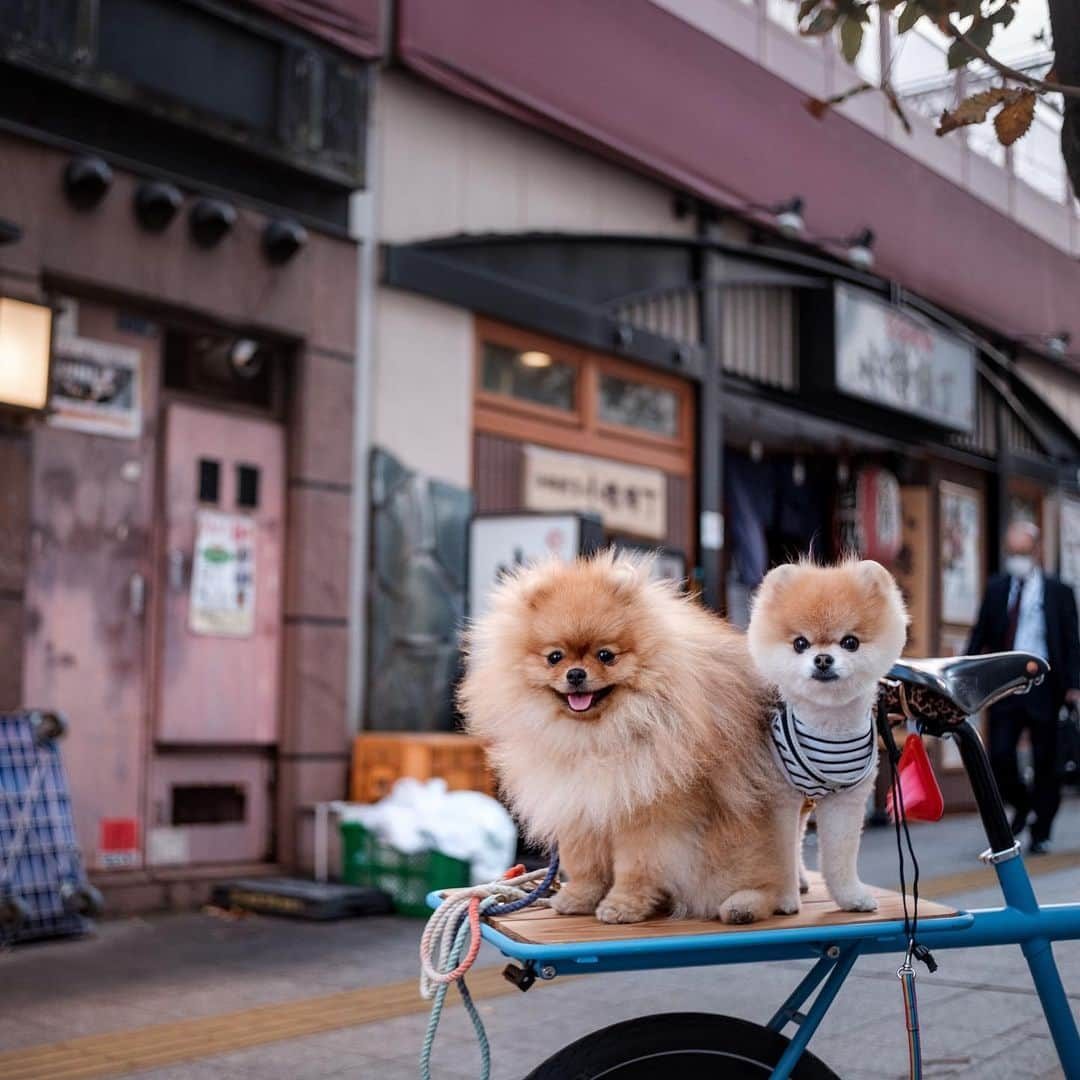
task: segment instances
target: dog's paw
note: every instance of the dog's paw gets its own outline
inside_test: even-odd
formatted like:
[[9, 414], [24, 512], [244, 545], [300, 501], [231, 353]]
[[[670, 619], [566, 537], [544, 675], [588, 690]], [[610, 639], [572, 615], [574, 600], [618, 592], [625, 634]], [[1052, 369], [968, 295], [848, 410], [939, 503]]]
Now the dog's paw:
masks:
[[724, 923], [736, 925], [748, 924], [768, 916], [771, 912], [773, 906], [761, 891], [754, 890], [742, 890], [731, 895], [720, 905], [719, 916]]
[[655, 904], [648, 898], [612, 891], [600, 902], [595, 911], [596, 918], [605, 923], [633, 923], [646, 920], [655, 913]]
[[802, 907], [798, 895], [782, 895], [777, 902], [774, 911], [775, 914], [784, 915], [798, 915]]
[[562, 886], [550, 899], [550, 908], [559, 914], [568, 915], [593, 914], [603, 896], [603, 887], [574, 886], [570, 884]]
[[799, 878], [799, 890], [800, 894], [805, 894], [809, 892], [810, 886], [809, 882], [804, 873], [800, 871]]
[[855, 888], [840, 893], [834, 896], [834, 900], [840, 908], [846, 911], [861, 912], [875, 912], [878, 908], [878, 902], [871, 892], [864, 886], [860, 884]]

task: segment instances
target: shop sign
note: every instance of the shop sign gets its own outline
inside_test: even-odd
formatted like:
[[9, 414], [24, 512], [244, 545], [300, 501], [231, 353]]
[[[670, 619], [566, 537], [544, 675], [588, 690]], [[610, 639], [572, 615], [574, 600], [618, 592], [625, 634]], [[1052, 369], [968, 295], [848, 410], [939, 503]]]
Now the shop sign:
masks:
[[96, 434], [136, 439], [141, 433], [140, 352], [133, 347], [79, 337], [63, 337], [56, 340], [52, 367], [49, 420], [50, 425]]
[[835, 325], [836, 333], [835, 386], [841, 392], [954, 430], [971, 432], [975, 422], [975, 348], [908, 310], [887, 303], [863, 291], [838, 283], [835, 287]]
[[667, 535], [666, 476], [658, 469], [627, 465], [600, 458], [554, 451], [532, 446], [525, 446], [523, 505], [528, 509], [543, 511], [574, 511], [598, 515], [607, 530], [660, 540]]
[[981, 601], [981, 500], [978, 490], [944, 481], [940, 486], [940, 506], [941, 618], [942, 622], [969, 626], [974, 624]]
[[1072, 586], [1077, 596], [1078, 605], [1080, 605], [1080, 499], [1065, 496], [1061, 501], [1059, 526], [1060, 536], [1060, 563], [1059, 568], [1061, 580]]
[[191, 633], [214, 636], [251, 637], [254, 630], [255, 598], [255, 522], [248, 517], [203, 510], [197, 513], [197, 531], [192, 573], [188, 626]]

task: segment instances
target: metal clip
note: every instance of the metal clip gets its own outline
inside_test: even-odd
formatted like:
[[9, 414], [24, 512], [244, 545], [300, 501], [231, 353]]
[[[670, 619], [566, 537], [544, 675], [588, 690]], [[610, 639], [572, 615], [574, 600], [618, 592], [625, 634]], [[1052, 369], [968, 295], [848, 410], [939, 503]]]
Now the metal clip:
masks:
[[904, 980], [908, 976], [915, 978], [915, 971], [912, 964], [914, 946], [914, 942], [912, 939], [908, 944], [903, 963], [897, 971], [897, 976], [900, 980]]
[[1021, 852], [1021, 844], [1018, 839], [1010, 848], [995, 852], [988, 848], [979, 855], [980, 861], [987, 865], [997, 865], [1020, 856]]

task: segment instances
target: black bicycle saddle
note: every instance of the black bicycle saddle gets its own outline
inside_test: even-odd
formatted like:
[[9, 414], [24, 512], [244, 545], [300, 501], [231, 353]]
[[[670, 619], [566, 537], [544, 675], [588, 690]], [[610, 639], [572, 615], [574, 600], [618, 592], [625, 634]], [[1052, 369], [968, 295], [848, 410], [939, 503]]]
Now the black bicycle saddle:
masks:
[[1042, 680], [1051, 669], [1046, 661], [1030, 653], [1013, 651], [983, 655], [928, 659], [902, 659], [891, 668], [889, 676], [910, 685], [923, 688], [946, 698], [966, 715], [973, 715], [1013, 692], [1025, 692]]

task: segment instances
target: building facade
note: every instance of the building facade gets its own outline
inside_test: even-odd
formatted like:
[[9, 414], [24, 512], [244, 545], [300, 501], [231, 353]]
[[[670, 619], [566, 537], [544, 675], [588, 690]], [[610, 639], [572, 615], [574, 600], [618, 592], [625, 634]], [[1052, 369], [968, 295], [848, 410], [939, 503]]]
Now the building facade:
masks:
[[[453, 12], [423, 0], [396, 4], [392, 65], [380, 74], [374, 105], [378, 150], [373, 183], [382, 266], [373, 331], [372, 440], [402, 465], [470, 492], [477, 517], [577, 511], [599, 516], [602, 541], [662, 550], [665, 565], [739, 623], [749, 594], [771, 562], [809, 549], [827, 557], [852, 548], [889, 563], [905, 589], [912, 612], [911, 655], [962, 652], [1008, 519], [1019, 514], [1043, 525], [1048, 564], [1076, 579], [1072, 523], [1077, 489], [1077, 367], [1053, 351], [1073, 331], [1079, 226], [1075, 203], [1021, 156], [1002, 161], [975, 140], [934, 138], [923, 87], [912, 98], [909, 136], [879, 97], [860, 96], [819, 122], [802, 107], [805, 97], [835, 94], [856, 79], [829, 42], [800, 40], [778, 5], [727, 3], [558, 4], [541, 12], [525, 4], [469, 3]], [[365, 721], [375, 727], [443, 725], [447, 714], [413, 707], [411, 720], [385, 710], [377, 693]], [[381, 659], [409, 637], [409, 624], [382, 619], [378, 608], [366, 624]], [[947, 754], [948, 794], [957, 806], [967, 795]], [[805, 223], [794, 238], [779, 216], [794, 207]], [[403, 401], [423, 419], [405, 423]]]
[[371, 47], [361, 16], [332, 25], [277, 18], [273, 8], [136, 0], [132, 3], [17, 4], [0, 19], [0, 215], [8, 226], [0, 253], [0, 295], [49, 306], [54, 311], [50, 400], [44, 413], [4, 411], [0, 436], [4, 479], [1, 707], [59, 708], [71, 724], [64, 747], [80, 844], [112, 911], [201, 901], [209, 878], [231, 865], [255, 872], [295, 862], [302, 805], [341, 793], [345, 784], [355, 363], [361, 247], [350, 231], [350, 202], [364, 183]]
[[[1019, 514], [1042, 523], [1049, 563], [1080, 584], [1080, 376], [1052, 342], [1079, 338], [1080, 224], [1074, 202], [962, 138], [939, 140], [915, 109], [909, 137], [878, 98], [859, 96], [818, 122], [802, 101], [839, 92], [854, 78], [830, 44], [799, 39], [766, 0], [555, 2], [499, 0], [220, 4], [214, 0], [85, 0], [22, 6], [0, 26], [0, 155], [0, 296], [54, 308], [50, 409], [0, 417], [5, 499], [0, 548], [1, 705], [61, 708], [72, 723], [65, 749], [82, 845], [114, 909], [197, 901], [224, 872], [309, 868], [314, 803], [345, 796], [350, 737], [359, 729], [450, 729], [461, 623], [475, 606], [477, 521], [511, 523], [509, 550], [590, 542], [661, 551], [660, 566], [738, 622], [764, 567], [795, 552], [857, 550], [888, 562], [903, 584], [912, 614], [911, 654], [960, 652], [1007, 520]], [[781, 227], [784, 210], [804, 220], [802, 231]]]

